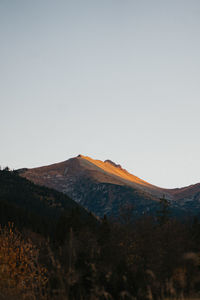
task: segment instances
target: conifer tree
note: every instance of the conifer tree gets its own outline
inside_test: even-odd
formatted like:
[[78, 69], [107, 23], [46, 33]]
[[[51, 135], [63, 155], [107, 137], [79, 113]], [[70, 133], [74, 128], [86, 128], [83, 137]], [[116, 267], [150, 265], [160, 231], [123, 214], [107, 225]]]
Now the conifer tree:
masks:
[[160, 208], [157, 212], [157, 220], [160, 225], [166, 224], [169, 220], [170, 212], [169, 206], [170, 207], [169, 201], [165, 198], [165, 196], [164, 194], [162, 198], [160, 198]]

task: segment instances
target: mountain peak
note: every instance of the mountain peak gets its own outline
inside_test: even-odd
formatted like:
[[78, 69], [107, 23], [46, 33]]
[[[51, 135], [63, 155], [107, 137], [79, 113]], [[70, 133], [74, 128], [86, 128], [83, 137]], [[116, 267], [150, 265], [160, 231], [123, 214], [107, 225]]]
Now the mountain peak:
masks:
[[81, 166], [87, 169], [89, 168], [90, 170], [92, 169], [98, 171], [99, 174], [102, 174], [102, 172], [108, 174], [112, 176], [116, 179], [120, 180], [124, 183], [131, 185], [133, 184], [134, 186], [139, 184], [141, 186], [151, 186], [151, 189], [155, 187], [153, 186], [141, 179], [131, 174], [127, 171], [121, 167], [121, 165], [115, 163], [111, 160], [107, 160], [103, 161], [90, 158], [89, 156], [85, 156], [80, 154], [77, 157], [80, 162]]
[[120, 168], [118, 169], [122, 169], [122, 168], [120, 164], [117, 164], [111, 160], [108, 159], [104, 161], [104, 163], [108, 163], [115, 167]]
[[121, 169], [122, 169], [122, 168], [120, 164], [116, 164], [116, 163], [109, 159], [105, 160], [104, 162], [99, 160], [95, 160], [88, 156], [87, 156], [80, 154], [76, 156], [78, 157], [76, 158], [82, 158], [93, 162], [96, 161], [103, 163], [101, 164], [107, 163], [113, 166], [114, 167]]

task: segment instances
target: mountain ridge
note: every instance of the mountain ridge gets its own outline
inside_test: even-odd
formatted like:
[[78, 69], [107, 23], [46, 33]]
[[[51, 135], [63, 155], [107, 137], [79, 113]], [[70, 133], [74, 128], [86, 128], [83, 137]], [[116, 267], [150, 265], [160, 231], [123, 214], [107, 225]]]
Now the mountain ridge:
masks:
[[[69, 159], [62, 162], [46, 166], [24, 170], [23, 170], [20, 175], [38, 184], [48, 186], [69, 195], [73, 199], [90, 209], [89, 201], [94, 202], [91, 204], [94, 208], [95, 196], [99, 202], [102, 195], [102, 203], [107, 201], [108, 204], [111, 201], [114, 207], [114, 197], [117, 204], [118, 200], [115, 199], [121, 199], [119, 205], [123, 205], [123, 198], [126, 203], [125, 196], [128, 190], [137, 191], [137, 197], [141, 202], [143, 198], [148, 200], [156, 201], [164, 195], [171, 202], [174, 207], [179, 207], [182, 209], [189, 206], [189, 202], [195, 201], [195, 208], [199, 207], [200, 195], [200, 183], [181, 188], [169, 189], [159, 187], [151, 184], [130, 173], [119, 165], [108, 159], [104, 161], [92, 159], [92, 158], [80, 154], [77, 156]], [[120, 190], [123, 195], [116, 195], [116, 186], [121, 186]], [[109, 212], [108, 206], [104, 211]], [[112, 189], [114, 196], [110, 196]], [[109, 195], [106, 195], [109, 189]], [[134, 195], [134, 199], [134, 204], [136, 200]], [[110, 211], [112, 211], [112, 207], [110, 207]], [[101, 193], [98, 192], [102, 189]], [[96, 210], [95, 213], [99, 214]], [[107, 200], [103, 199], [106, 197]]]

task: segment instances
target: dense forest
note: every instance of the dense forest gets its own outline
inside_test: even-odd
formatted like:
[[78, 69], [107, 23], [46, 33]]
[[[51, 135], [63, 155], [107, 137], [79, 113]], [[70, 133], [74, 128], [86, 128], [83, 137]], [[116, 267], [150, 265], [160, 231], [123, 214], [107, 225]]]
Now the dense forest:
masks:
[[17, 172], [6, 169], [0, 172], [0, 299], [10, 300], [29, 299], [76, 300], [115, 299], [155, 300], [170, 299], [200, 299], [200, 222], [198, 218], [178, 219], [171, 217], [169, 203], [164, 198], [160, 200], [160, 206], [155, 217], [146, 215], [138, 219], [133, 218], [134, 207], [122, 207], [119, 217], [98, 219], [66, 196], [51, 189], [38, 186], [19, 176]]

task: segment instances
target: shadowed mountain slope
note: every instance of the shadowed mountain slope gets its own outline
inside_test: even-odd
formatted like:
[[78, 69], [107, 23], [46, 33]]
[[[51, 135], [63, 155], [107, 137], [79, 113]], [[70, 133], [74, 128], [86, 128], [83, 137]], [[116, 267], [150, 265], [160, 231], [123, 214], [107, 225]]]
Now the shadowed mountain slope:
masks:
[[19, 174], [15, 171], [2, 170], [4, 171], [0, 171], [0, 224], [5, 224], [8, 222], [13, 222], [18, 227], [26, 227], [38, 232], [52, 235], [58, 221], [63, 215], [67, 216], [75, 213], [79, 216], [80, 222], [91, 221], [97, 220], [89, 214], [84, 208], [64, 194], [53, 189], [50, 189], [44, 186], [40, 186], [18, 175]]

